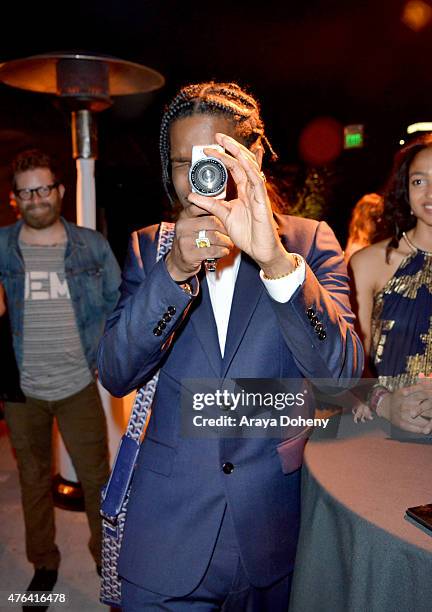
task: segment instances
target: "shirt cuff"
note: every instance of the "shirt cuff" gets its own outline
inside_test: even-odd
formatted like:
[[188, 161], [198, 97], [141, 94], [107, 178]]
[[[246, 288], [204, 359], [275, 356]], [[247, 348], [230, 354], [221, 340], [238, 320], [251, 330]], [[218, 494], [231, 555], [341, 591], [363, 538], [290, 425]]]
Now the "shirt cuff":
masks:
[[260, 272], [260, 277], [270, 297], [276, 301], [281, 303], [285, 303], [289, 301], [296, 291], [304, 282], [306, 274], [306, 269], [305, 260], [300, 256], [296, 254], [301, 262], [290, 274], [281, 278], [270, 280], [271, 279], [266, 279], [262, 270]]

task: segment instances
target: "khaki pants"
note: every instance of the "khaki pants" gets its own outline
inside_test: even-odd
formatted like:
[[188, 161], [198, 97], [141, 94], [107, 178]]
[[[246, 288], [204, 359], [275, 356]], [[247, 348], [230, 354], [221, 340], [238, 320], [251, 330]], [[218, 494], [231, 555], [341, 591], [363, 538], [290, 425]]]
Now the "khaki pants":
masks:
[[92, 383], [79, 392], [62, 400], [48, 401], [27, 397], [26, 403], [7, 402], [5, 406], [5, 418], [8, 426], [13, 447], [17, 458], [25, 525], [27, 559], [37, 568], [57, 569], [60, 562], [60, 554], [55, 542], [54, 508], [51, 489], [52, 465], [52, 431], [53, 419], [56, 418], [58, 427], [83, 489], [86, 512], [91, 533], [89, 548], [96, 563], [100, 565], [101, 551], [101, 518], [99, 513], [101, 488], [108, 478], [109, 470], [106, 421], [96, 384]]

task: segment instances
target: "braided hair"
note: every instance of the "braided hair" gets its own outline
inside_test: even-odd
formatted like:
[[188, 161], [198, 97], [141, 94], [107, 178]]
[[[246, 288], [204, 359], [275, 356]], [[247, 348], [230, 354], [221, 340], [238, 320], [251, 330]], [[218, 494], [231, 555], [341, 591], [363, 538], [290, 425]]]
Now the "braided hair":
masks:
[[198, 114], [221, 116], [231, 121], [235, 126], [236, 132], [245, 146], [249, 148], [258, 140], [264, 141], [270, 151], [273, 158], [277, 158], [264, 132], [264, 124], [260, 114], [259, 104], [254, 98], [235, 83], [217, 83], [213, 81], [187, 85], [183, 87], [166, 107], [161, 122], [159, 146], [162, 168], [162, 179], [165, 190], [172, 205], [174, 205], [176, 199], [173, 192], [170, 173], [170, 136], [169, 132], [171, 124], [178, 119]]
[[386, 260], [389, 261], [391, 251], [398, 248], [400, 239], [403, 233], [416, 226], [416, 217], [411, 214], [411, 210], [409, 198], [409, 171], [411, 164], [418, 153], [424, 149], [432, 146], [432, 134], [424, 134], [411, 140], [396, 153], [394, 160], [393, 168], [384, 193], [384, 220], [391, 233], [392, 238], [387, 246], [386, 253]]

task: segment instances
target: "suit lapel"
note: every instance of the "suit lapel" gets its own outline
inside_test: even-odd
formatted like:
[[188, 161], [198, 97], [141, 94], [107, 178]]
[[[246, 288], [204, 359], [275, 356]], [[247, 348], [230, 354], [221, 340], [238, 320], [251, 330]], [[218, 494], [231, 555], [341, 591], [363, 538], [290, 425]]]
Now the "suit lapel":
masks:
[[222, 376], [225, 376], [228, 369], [249, 324], [251, 318], [260, 298], [264, 288], [259, 276], [259, 267], [246, 254], [242, 253], [241, 262], [235, 287], [231, 309], [222, 368]]
[[[207, 282], [205, 277], [205, 273], [200, 272], [199, 277], [201, 288], [200, 294], [196, 301], [199, 301], [191, 314], [191, 321], [204, 352], [207, 356], [211, 366], [218, 378], [220, 377], [222, 360], [216, 324], [210, 298]], [[188, 359], [187, 354], [184, 359]]]

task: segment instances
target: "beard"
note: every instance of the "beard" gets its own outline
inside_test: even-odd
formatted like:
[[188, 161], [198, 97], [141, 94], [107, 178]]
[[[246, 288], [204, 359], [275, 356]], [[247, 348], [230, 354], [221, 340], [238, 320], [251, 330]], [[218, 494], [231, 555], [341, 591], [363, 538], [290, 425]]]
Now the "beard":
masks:
[[25, 224], [34, 229], [43, 229], [49, 227], [55, 223], [60, 218], [61, 204], [60, 200], [53, 203], [46, 201], [42, 201], [37, 203], [32, 203], [21, 209], [20, 211]]

